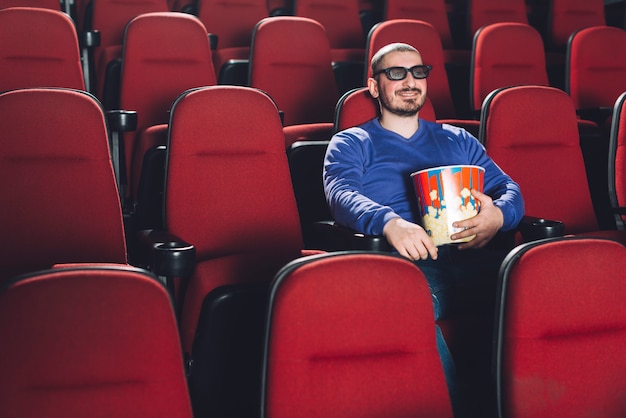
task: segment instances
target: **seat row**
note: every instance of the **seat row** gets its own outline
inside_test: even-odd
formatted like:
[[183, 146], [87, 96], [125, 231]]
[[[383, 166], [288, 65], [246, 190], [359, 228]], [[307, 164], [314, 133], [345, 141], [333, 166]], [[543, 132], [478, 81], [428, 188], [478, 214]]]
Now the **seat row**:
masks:
[[[298, 142], [285, 154], [283, 130], [275, 102], [253, 89], [233, 86], [215, 86], [193, 89], [179, 97], [172, 108], [166, 147], [160, 149], [165, 168], [155, 205], [151, 209], [160, 222], [147, 228], [163, 228], [193, 245], [201, 258], [230, 253], [240, 246], [255, 248], [259, 236], [271, 236], [281, 250], [265, 248], [290, 258], [302, 248], [302, 232], [307, 244], [319, 243], [311, 229], [318, 220], [331, 220], [326, 211], [310, 215], [312, 207], [325, 209], [325, 199], [320, 185], [325, 142]], [[119, 235], [124, 226], [118, 211], [122, 197], [106, 174], [111, 158], [101, 113], [96, 102], [92, 103], [90, 113], [79, 107], [76, 90], [67, 104], [55, 98], [66, 90], [44, 89], [6, 92], [5, 138], [21, 138], [8, 149], [11, 161], [23, 162], [7, 173], [5, 190], [14, 190], [11, 194], [36, 192], [31, 199], [23, 199], [10, 206], [8, 231], [15, 236], [24, 235], [22, 231], [51, 231], [49, 238], [36, 240], [46, 258], [41, 261], [43, 267], [65, 260], [57, 259], [64, 249], [46, 250], [54, 247], [56, 229], [47, 227], [49, 216], [40, 209], [61, 211], [63, 221], [75, 225], [76, 231], [68, 234], [79, 242], [91, 234], [84, 223], [71, 223], [74, 213], [97, 214], [102, 221], [93, 223], [94, 236], [109, 237], [98, 241], [103, 247], [94, 245], [81, 248], [85, 261], [97, 257], [102, 263], [127, 261], [125, 244], [130, 248], [134, 259], [141, 258], [136, 227], [126, 218], [126, 243]], [[590, 232], [621, 236], [615, 229], [620, 225], [621, 213], [610, 213], [611, 227], [605, 227], [599, 220], [599, 211], [593, 199], [595, 193], [580, 145], [578, 122], [571, 99], [559, 89], [542, 86], [521, 86], [497, 91], [485, 101], [480, 138], [491, 156], [520, 183], [526, 197], [526, 211], [529, 216], [564, 221], [566, 233]], [[346, 97], [338, 106], [337, 130], [376, 116], [376, 105], [364, 90], [359, 90], [360, 104], [351, 111]], [[28, 258], [29, 241], [25, 239], [22, 246], [16, 244], [7, 249], [5, 270], [12, 274], [37, 265]], [[619, 169], [618, 142], [621, 116], [618, 112], [613, 118], [611, 161], [606, 162], [608, 167]], [[199, 298], [222, 279], [204, 275], [199, 268], [196, 287], [190, 294], [200, 293]], [[41, 144], [41, 129], [51, 131], [63, 129], [63, 140], [73, 141], [64, 146], [58, 138]], [[620, 172], [611, 172], [610, 202], [619, 203]], [[317, 147], [312, 156], [288, 164], [298, 148]], [[65, 200], [54, 200], [59, 196], [79, 195], [82, 208], [74, 204], [65, 212]], [[192, 338], [199, 300], [190, 314], [191, 325], [187, 332], [187, 348]], [[276, 216], [284, 223], [280, 236], [267, 227]], [[51, 115], [43, 123], [34, 124], [26, 122], [40, 113]], [[100, 155], [98, 167], [87, 167], [83, 160], [95, 160], [89, 155]], [[88, 168], [78, 184], [73, 178], [79, 168]], [[98, 172], [105, 173], [97, 179], [105, 183], [97, 186], [89, 176]], [[58, 163], [39, 166], [37, 162], [48, 158]], [[51, 169], [51, 175], [42, 175], [32, 169]], [[228, 237], [232, 250], [224, 249], [223, 237]], [[248, 207], [255, 207], [254, 218], [247, 214]], [[296, 173], [309, 167], [302, 180]], [[272, 206], [264, 203], [271, 192]], [[432, 118], [426, 107], [422, 117]], [[559, 189], [559, 200], [551, 197]], [[150, 256], [144, 263], [156, 263]], [[250, 274], [260, 272], [258, 265]], [[224, 269], [236, 259], [230, 258]], [[283, 265], [285, 258], [274, 261]], [[306, 245], [318, 249], [323, 245]], [[76, 126], [67, 123], [71, 117]], [[268, 269], [277, 267], [270, 263]]]
[[[2, 271], [6, 281], [18, 274], [64, 264], [87, 263], [127, 264], [126, 247], [132, 252], [139, 247], [148, 255], [130, 261], [165, 277], [164, 271], [175, 271], [168, 281], [178, 319], [183, 351], [194, 360], [194, 343], [204, 326], [199, 327], [208, 294], [224, 286], [246, 283], [261, 285], [269, 283], [282, 266], [306, 254], [318, 253], [304, 250], [300, 220], [284, 147], [284, 138], [278, 109], [269, 96], [252, 88], [233, 86], [215, 86], [192, 89], [179, 97], [172, 108], [167, 143], [163, 231], [145, 231], [137, 237], [126, 236], [121, 224], [121, 208], [115, 185], [102, 109], [89, 93], [66, 89], [39, 89], [15, 90], [0, 95], [2, 138], [15, 138], [3, 148], [2, 189], [12, 200], [7, 202], [4, 229], [13, 241], [3, 252]], [[609, 236], [621, 241], [623, 231], [593, 231], [597, 226], [588, 202], [580, 153], [576, 153], [578, 130], [574, 107], [565, 92], [545, 86], [524, 86], [505, 89], [491, 97], [482, 139], [495, 161], [520, 182], [526, 197], [528, 215], [564, 221], [566, 233]], [[194, 248], [192, 260], [179, 257], [184, 246]], [[499, 140], [518, 140], [514, 145], [498, 145]], [[616, 114], [613, 120], [621, 120], [621, 114]], [[517, 171], [531, 166], [532, 171]], [[552, 171], [541, 175], [545, 167]]]
[[5, 413], [15, 418], [43, 415], [50, 417], [155, 417], [207, 418], [217, 416], [277, 418], [364, 416], [450, 418], [466, 412], [469, 416], [535, 418], [559, 416], [574, 417], [586, 412], [614, 418], [625, 415], [626, 367], [622, 347], [626, 343], [623, 274], [626, 265], [626, 248], [613, 241], [594, 238], [567, 237], [532, 242], [515, 248], [503, 262], [499, 280], [494, 338], [493, 401], [481, 410], [453, 410], [436, 344], [433, 309], [426, 279], [413, 263], [394, 255], [366, 252], [341, 252], [298, 258], [280, 269], [266, 288], [224, 286], [206, 298], [208, 315], [194, 347], [205, 349], [188, 369], [184, 367], [175, 312], [168, 290], [148, 271], [124, 265], [76, 265], [28, 273], [0, 285], [0, 335], [5, 343], [0, 361], [0, 398]]
[[[126, 31], [123, 59], [119, 63], [119, 82], [104, 102], [106, 109], [120, 109], [137, 112], [137, 124], [124, 134], [118, 158], [120, 183], [125, 199], [125, 212], [135, 211], [144, 156], [150, 148], [164, 145], [169, 109], [176, 96], [186, 89], [219, 83], [213, 72], [213, 54], [203, 25], [188, 14], [167, 12], [142, 15], [132, 20]], [[376, 49], [389, 42], [401, 41], [413, 44], [421, 50], [425, 61], [435, 67], [429, 79], [429, 94], [438, 120], [462, 126], [478, 136], [480, 105], [489, 92], [505, 85], [528, 84], [553, 85], [540, 38], [536, 30], [526, 24], [495, 24], [478, 32], [473, 50], [473, 61], [470, 69], [472, 80], [462, 84], [446, 64], [440, 37], [431, 24], [412, 20], [394, 20], [381, 23], [371, 31], [364, 60], [368, 62]], [[246, 81], [238, 83], [262, 89], [272, 96], [282, 113], [287, 146], [299, 140], [327, 140], [332, 133], [332, 116], [341, 92], [355, 85], [363, 85], [369, 71], [357, 65], [360, 82], [338, 88], [339, 65], [333, 66], [325, 31], [319, 23], [309, 19], [290, 17], [273, 17], [262, 21], [256, 28], [251, 65], [240, 60], [228, 63], [246, 74]], [[82, 88], [76, 39], [72, 39], [70, 19], [51, 12], [23, 9], [3, 10], [0, 15], [15, 43], [2, 44], [8, 56], [24, 56], [19, 60], [7, 60], [3, 89], [32, 86], [56, 86]], [[581, 122], [581, 127], [594, 132], [593, 123], [608, 127], [607, 112], [624, 86], [623, 54], [615, 53], [626, 44], [624, 29], [604, 26], [584, 29], [572, 43], [571, 61], [575, 66], [560, 67], [577, 108], [590, 123]], [[24, 40], [29, 39], [28, 27], [47, 27], [32, 47], [34, 58], [25, 56]], [[51, 23], [43, 24], [44, 16], [56, 20], [60, 29], [56, 36]], [[52, 52], [63, 45], [68, 47], [56, 55]], [[468, 95], [457, 93], [467, 89]], [[41, 67], [41, 60], [50, 63]]]

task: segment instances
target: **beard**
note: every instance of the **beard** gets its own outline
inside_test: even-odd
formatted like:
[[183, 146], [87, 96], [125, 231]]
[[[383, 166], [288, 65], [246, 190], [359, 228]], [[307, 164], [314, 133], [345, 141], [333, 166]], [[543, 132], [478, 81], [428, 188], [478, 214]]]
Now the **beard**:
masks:
[[415, 88], [411, 89], [404, 89], [397, 91], [397, 93], [408, 92], [416, 92], [420, 94], [417, 98], [408, 100], [404, 99], [400, 99], [401, 103], [398, 105], [393, 105], [391, 100], [386, 96], [380, 95], [380, 103], [382, 107], [391, 113], [403, 117], [411, 117], [416, 115], [420, 111], [424, 104], [425, 98], [421, 89]]

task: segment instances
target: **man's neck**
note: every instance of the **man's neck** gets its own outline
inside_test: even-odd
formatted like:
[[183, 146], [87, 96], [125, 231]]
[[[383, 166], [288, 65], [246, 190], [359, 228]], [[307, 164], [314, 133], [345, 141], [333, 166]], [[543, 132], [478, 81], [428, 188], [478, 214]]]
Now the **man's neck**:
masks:
[[408, 117], [396, 115], [388, 112], [385, 112], [379, 119], [381, 126], [400, 135], [405, 138], [409, 138], [415, 134], [419, 127], [419, 123], [418, 114]]

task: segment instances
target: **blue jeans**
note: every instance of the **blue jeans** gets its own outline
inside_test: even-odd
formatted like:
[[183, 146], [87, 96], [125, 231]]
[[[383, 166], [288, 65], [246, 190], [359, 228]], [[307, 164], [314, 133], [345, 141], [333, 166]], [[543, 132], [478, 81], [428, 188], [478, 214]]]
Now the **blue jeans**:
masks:
[[[428, 259], [414, 262], [425, 275], [431, 291], [435, 315], [435, 319], [443, 319], [459, 314], [475, 312], [493, 314], [495, 308], [496, 292], [499, 268], [507, 252], [502, 250], [482, 249], [459, 251], [456, 245], [447, 245], [439, 247], [437, 260]], [[455, 417], [474, 416], [465, 409], [467, 404], [465, 391], [457, 373], [455, 362], [450, 352], [441, 330], [437, 326], [437, 344], [445, 375]]]
[[471, 312], [493, 312], [495, 306], [496, 292], [499, 268], [508, 251], [485, 249], [472, 249], [459, 251], [456, 244], [440, 246], [437, 260], [427, 259], [414, 262], [425, 275], [431, 291], [436, 319], [444, 319], [458, 313]]

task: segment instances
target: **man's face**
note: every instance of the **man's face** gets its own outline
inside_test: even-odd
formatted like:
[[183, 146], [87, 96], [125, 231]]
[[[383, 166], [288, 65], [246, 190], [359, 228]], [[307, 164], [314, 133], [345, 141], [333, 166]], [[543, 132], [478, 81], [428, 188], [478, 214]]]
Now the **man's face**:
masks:
[[[427, 89], [427, 84], [426, 79], [415, 79], [409, 71], [403, 80], [389, 80], [386, 75], [382, 73], [376, 76], [373, 82], [370, 80], [370, 91], [373, 97], [378, 98], [381, 105], [381, 112], [387, 111], [399, 116], [411, 117], [417, 114], [423, 105], [426, 99]], [[386, 55], [382, 61], [379, 70], [392, 67], [398, 67], [411, 68], [417, 65], [423, 64], [420, 54], [413, 52], [408, 51], [404, 52], [392, 52]]]

